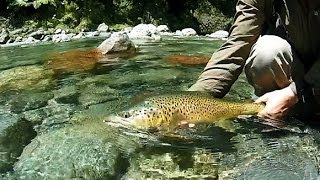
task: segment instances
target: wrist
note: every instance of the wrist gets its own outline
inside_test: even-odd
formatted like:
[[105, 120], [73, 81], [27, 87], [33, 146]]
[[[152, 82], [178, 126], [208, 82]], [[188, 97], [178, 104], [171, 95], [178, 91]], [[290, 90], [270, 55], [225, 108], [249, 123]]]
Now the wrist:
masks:
[[293, 105], [297, 103], [299, 100], [298, 95], [292, 90], [291, 86], [289, 86], [283, 89], [287, 92], [284, 94], [286, 94], [288, 98], [288, 102]]

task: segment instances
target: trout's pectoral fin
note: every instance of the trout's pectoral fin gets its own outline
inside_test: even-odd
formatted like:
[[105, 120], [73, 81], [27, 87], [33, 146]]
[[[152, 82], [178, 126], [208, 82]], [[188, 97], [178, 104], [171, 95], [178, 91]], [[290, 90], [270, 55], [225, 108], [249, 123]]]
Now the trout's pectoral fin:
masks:
[[189, 120], [185, 118], [185, 116], [178, 111], [175, 111], [172, 116], [172, 119], [170, 123], [170, 127], [177, 128], [179, 128], [184, 127], [182, 128], [189, 127], [193, 127], [196, 125], [188, 122], [190, 122]]
[[190, 124], [187, 120], [183, 120], [179, 122], [178, 125], [179, 128], [191, 128], [195, 127], [195, 124], [191, 123]]
[[230, 132], [235, 132], [235, 128], [236, 129], [232, 120], [230, 119], [224, 119], [217, 121], [213, 124], [216, 124], [214, 125], [220, 127]]

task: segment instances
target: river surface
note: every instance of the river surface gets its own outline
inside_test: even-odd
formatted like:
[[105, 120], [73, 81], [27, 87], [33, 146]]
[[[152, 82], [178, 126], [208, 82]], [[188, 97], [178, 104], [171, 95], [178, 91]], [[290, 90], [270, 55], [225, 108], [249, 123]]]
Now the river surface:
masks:
[[[190, 129], [182, 129], [174, 135], [167, 135], [152, 133], [134, 133], [106, 125], [103, 121], [109, 114], [114, 113], [152, 92], [165, 93], [187, 90], [197, 79], [205, 65], [188, 65], [169, 61], [174, 56], [194, 56], [208, 58], [223, 42], [200, 37], [188, 38], [170, 38], [159, 41], [133, 41], [139, 48], [138, 54], [118, 57], [111, 59], [104, 59], [88, 52], [101, 43], [104, 39], [87, 39], [74, 42], [8, 48], [0, 49], [0, 171], [2, 179], [175, 179], [300, 179], [319, 179], [320, 164], [320, 137], [319, 128], [310, 127], [302, 122], [293, 120], [279, 128], [262, 122], [257, 117], [232, 119], [222, 127], [211, 124], [203, 124]], [[226, 98], [238, 101], [253, 98], [253, 91], [242, 74]]]

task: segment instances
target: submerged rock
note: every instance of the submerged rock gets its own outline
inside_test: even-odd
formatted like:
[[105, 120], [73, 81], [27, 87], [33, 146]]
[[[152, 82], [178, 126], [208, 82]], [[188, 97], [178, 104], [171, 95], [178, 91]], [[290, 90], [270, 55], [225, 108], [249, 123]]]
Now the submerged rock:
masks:
[[[154, 149], [155, 153], [150, 152], [145, 154], [141, 153], [135, 156], [130, 162], [130, 166], [128, 169], [128, 171], [123, 178], [124, 180], [139, 179], [217, 179], [217, 165], [219, 161], [219, 153], [211, 153], [208, 151], [199, 149], [194, 152], [184, 151], [178, 150], [174, 151], [172, 147], [173, 151], [165, 153], [158, 153], [160, 152]], [[164, 149], [161, 150], [164, 151]]]
[[173, 64], [191, 65], [202, 64], [207, 64], [207, 63], [210, 59], [209, 57], [201, 56], [182, 55], [173, 55], [165, 58], [166, 61]]
[[[114, 131], [96, 121], [92, 120], [86, 124], [77, 125], [72, 127], [68, 127], [46, 133], [36, 137], [24, 150], [14, 168], [15, 173], [18, 179], [103, 179], [115, 179], [120, 178], [127, 165], [126, 155], [128, 149], [136, 149], [136, 144], [132, 141], [123, 137], [119, 137]], [[119, 148], [116, 142], [121, 144], [126, 148]]]
[[11, 95], [11, 97], [8, 101], [8, 103], [10, 107], [11, 112], [18, 113], [19, 113], [40, 108], [41, 108], [47, 105], [49, 100], [53, 98], [53, 94], [48, 92], [39, 92], [31, 93], [33, 92], [28, 92], [26, 93], [20, 93], [15, 95]]
[[18, 161], [18, 158], [22, 152], [23, 148], [30, 143], [32, 139], [36, 136], [36, 132], [33, 129], [33, 124], [25, 120], [19, 118], [17, 115], [9, 113], [3, 113], [5, 114], [0, 113], [0, 173], [4, 173], [13, 169], [13, 164]]
[[27, 90], [35, 89], [39, 90], [48, 88], [52, 82], [53, 78], [52, 80], [53, 71], [43, 69], [43, 67], [39, 66], [20, 66], [22, 67], [17, 67], [0, 72], [0, 92], [1, 92], [9, 90], [20, 90], [29, 89]]
[[58, 73], [62, 73], [79, 72], [88, 71], [94, 69], [98, 60], [104, 56], [95, 49], [90, 49], [92, 50], [76, 50], [60, 53], [53, 53], [48, 55], [48, 59], [46, 63], [46, 67]]

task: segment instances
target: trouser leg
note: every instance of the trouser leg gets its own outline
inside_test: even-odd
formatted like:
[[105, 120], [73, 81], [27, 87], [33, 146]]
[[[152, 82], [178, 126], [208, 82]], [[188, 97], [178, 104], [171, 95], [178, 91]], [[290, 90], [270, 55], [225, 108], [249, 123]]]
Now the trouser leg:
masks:
[[252, 48], [250, 55], [246, 62], [245, 68], [245, 72], [249, 83], [254, 87], [256, 95], [260, 96], [268, 92], [283, 88], [289, 86], [292, 81], [295, 81], [303, 78], [304, 72], [303, 65], [293, 51], [289, 43], [285, 40], [277, 36], [271, 35], [265, 35], [260, 37], [256, 43]]

